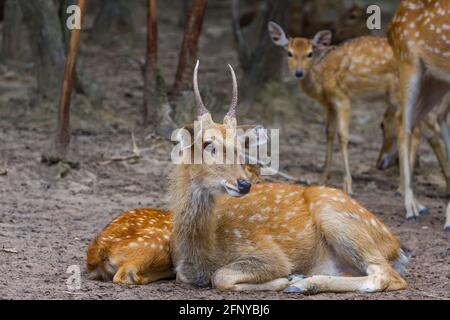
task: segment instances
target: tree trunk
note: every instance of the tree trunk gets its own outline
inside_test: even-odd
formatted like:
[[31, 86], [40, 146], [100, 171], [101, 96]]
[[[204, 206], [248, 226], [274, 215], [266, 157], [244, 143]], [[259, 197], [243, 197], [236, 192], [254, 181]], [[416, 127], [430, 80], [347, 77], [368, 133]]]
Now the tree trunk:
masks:
[[[81, 28], [79, 29], [74, 29], [70, 31], [70, 36], [66, 61], [65, 62], [63, 82], [62, 84], [58, 107], [58, 113], [57, 132], [55, 142], [56, 156], [61, 159], [65, 159], [66, 154], [70, 141], [70, 107], [71, 97], [74, 79], [74, 75], [77, 56], [81, 33]], [[81, 14], [81, 21], [83, 21], [86, 4], [86, 0], [77, 0], [77, 5], [79, 6]]]
[[198, 42], [202, 27], [204, 15], [207, 3], [207, 0], [193, 0], [189, 11], [185, 28], [183, 42], [179, 57], [177, 70], [173, 89], [174, 93], [184, 90], [187, 90], [191, 88], [191, 78], [197, 56], [198, 46]]
[[144, 126], [150, 125], [154, 126], [157, 122], [158, 94], [157, 81], [157, 54], [158, 48], [157, 44], [158, 40], [157, 35], [156, 0], [148, 0], [147, 9], [147, 45], [144, 72], [144, 93], [143, 114], [142, 112]]
[[4, 3], [4, 12], [5, 12], [3, 24], [2, 39], [2, 44], [1, 57], [4, 62], [13, 61], [18, 59], [23, 50], [21, 50], [21, 40], [23, 35], [22, 22], [22, 18], [23, 18], [19, 3], [15, 0], [7, 0]]
[[[89, 77], [84, 70], [82, 61], [78, 59], [76, 67], [75, 75], [75, 89], [77, 93], [83, 94], [87, 96], [94, 107], [99, 108], [103, 105], [103, 93], [100, 86], [98, 82]], [[66, 22], [69, 15], [67, 12], [67, 8], [71, 5], [75, 4], [76, 0], [60, 0], [58, 9], [63, 37], [63, 42], [67, 54], [68, 44], [69, 46], [70, 30], [66, 26]], [[92, 6], [92, 2], [88, 4], [85, 10], [89, 12], [89, 4]]]
[[37, 88], [39, 96], [48, 99], [53, 99], [57, 96], [60, 86], [61, 78], [63, 70], [65, 55], [62, 39], [62, 34], [57, 9], [53, 1], [43, 0], [19, 0], [25, 23], [28, 29], [29, 36], [32, 49], [32, 54], [35, 64], [34, 66], [37, 78]]
[[158, 44], [157, 21], [157, 15], [156, 0], [147, 0], [148, 4], [147, 9], [147, 47], [144, 71], [144, 90], [143, 113], [143, 122], [144, 126], [152, 126], [156, 133], [165, 137], [170, 138], [171, 133], [176, 127], [171, 117], [171, 109], [166, 92], [165, 83], [158, 66]]
[[285, 24], [289, 4], [289, 0], [265, 0], [255, 19], [252, 33], [257, 36], [255, 48], [249, 48], [248, 45], [251, 41], [245, 38], [239, 24], [239, 0], [232, 0], [232, 15], [234, 36], [238, 47], [239, 60], [243, 71], [243, 78], [240, 82], [241, 90], [240, 100], [242, 103], [240, 108], [245, 112], [258, 94], [260, 89], [264, 88], [265, 84], [270, 81], [277, 81], [280, 79], [282, 58], [283, 52], [273, 45], [268, 33], [267, 25], [269, 21], [276, 21], [281, 25]]

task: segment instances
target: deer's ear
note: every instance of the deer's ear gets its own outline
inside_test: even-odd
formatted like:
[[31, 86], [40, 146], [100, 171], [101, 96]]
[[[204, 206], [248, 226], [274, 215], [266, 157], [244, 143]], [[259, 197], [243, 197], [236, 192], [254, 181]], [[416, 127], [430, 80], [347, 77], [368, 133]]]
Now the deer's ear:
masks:
[[282, 26], [280, 26], [274, 22], [270, 21], [268, 24], [268, 28], [269, 34], [274, 44], [279, 46], [286, 47], [288, 44], [288, 39], [285, 33], [281, 27]]
[[331, 31], [327, 30], [324, 30], [317, 32], [312, 41], [313, 46], [319, 50], [324, 49], [331, 44], [332, 36], [332, 35]]

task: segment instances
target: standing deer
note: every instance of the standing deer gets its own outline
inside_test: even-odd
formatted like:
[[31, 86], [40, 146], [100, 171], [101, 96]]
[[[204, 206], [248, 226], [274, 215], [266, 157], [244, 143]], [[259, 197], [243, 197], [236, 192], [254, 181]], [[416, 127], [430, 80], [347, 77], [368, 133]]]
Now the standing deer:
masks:
[[[217, 289], [238, 291], [251, 290], [282, 290], [305, 293], [362, 291], [369, 292], [405, 289], [406, 282], [393, 267], [403, 268], [405, 257], [398, 240], [382, 223], [378, 218], [342, 191], [321, 186], [307, 186], [277, 183], [263, 184], [252, 186], [245, 173], [241, 164], [235, 162], [231, 164], [191, 164], [191, 154], [197, 150], [203, 151], [199, 155], [225, 150], [225, 154], [235, 159], [239, 148], [232, 142], [236, 139], [238, 128], [236, 118], [237, 94], [237, 80], [230, 66], [233, 82], [233, 97], [230, 109], [222, 123], [215, 123], [202, 101], [197, 84], [198, 62], [194, 70], [194, 91], [201, 131], [196, 136], [191, 127], [185, 128], [189, 135], [180, 135], [180, 145], [185, 151], [183, 164], [177, 165], [172, 174], [169, 192], [174, 220], [171, 242], [172, 257], [177, 273], [177, 281], [203, 286], [210, 284]], [[222, 133], [213, 139], [202, 139], [203, 133], [211, 129]], [[307, 278], [291, 274], [304, 274]]]
[[[450, 109], [450, 94], [447, 94], [439, 107], [435, 110], [429, 112], [412, 135], [412, 140], [411, 144], [416, 151], [420, 145], [421, 134], [424, 136], [434, 153], [438, 161], [445, 179], [447, 196], [450, 196], [450, 153], [449, 151], [450, 141], [448, 133], [447, 116]], [[395, 108], [388, 108], [385, 112], [381, 126], [383, 137], [383, 143], [377, 161], [377, 168], [383, 170], [395, 164], [398, 159], [397, 136], [398, 130], [396, 114], [398, 110]], [[411, 172], [413, 172], [416, 156], [411, 156]], [[397, 192], [401, 193], [401, 189]]]
[[[440, 103], [450, 89], [450, 1], [426, 0], [403, 0], [400, 5], [388, 30], [389, 42], [393, 49], [399, 68], [400, 90], [400, 107], [398, 115], [399, 128], [398, 137], [398, 142], [400, 165], [400, 187], [403, 193], [406, 212], [406, 217], [409, 219], [418, 217], [420, 212], [426, 209], [416, 199], [413, 193], [411, 178], [411, 162], [415, 153], [412, 143], [411, 135], [420, 124], [420, 120], [426, 116], [432, 107]], [[448, 211], [445, 226], [445, 230], [450, 230], [450, 215]]]
[[397, 82], [396, 65], [392, 51], [386, 38], [375, 36], [367, 36], [356, 38], [336, 47], [329, 47], [331, 40], [331, 31], [320, 31], [311, 39], [299, 37], [295, 38], [288, 38], [281, 27], [274, 22], [270, 22], [268, 26], [270, 35], [274, 44], [282, 47], [287, 51], [289, 68], [299, 81], [301, 87], [305, 93], [320, 103], [326, 109], [326, 136], [327, 146], [323, 182], [328, 180], [331, 172], [332, 152], [334, 137], [337, 128], [341, 152], [343, 156], [344, 166], [344, 183], [343, 188], [345, 192], [352, 194], [352, 179], [350, 169], [348, 150], [348, 137], [351, 100], [356, 97], [365, 96], [369, 94], [380, 94], [384, 96], [388, 105], [392, 107], [397, 104], [396, 91]]

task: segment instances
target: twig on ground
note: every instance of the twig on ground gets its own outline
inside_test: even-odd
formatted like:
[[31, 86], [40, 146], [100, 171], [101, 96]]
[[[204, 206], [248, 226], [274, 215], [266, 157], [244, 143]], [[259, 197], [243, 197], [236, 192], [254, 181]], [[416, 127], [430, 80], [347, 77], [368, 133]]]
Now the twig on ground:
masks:
[[10, 248], [2, 248], [1, 251], [8, 253], [12, 253], [16, 254], [19, 253], [16, 249]]
[[106, 165], [110, 164], [114, 162], [124, 161], [133, 160], [139, 159], [141, 156], [141, 151], [138, 147], [136, 143], [135, 137], [133, 132], [132, 131], [131, 138], [132, 136], [133, 150], [133, 154], [125, 156], [122, 156], [114, 157], [110, 159], [103, 161], [97, 163], [100, 165]]
[[305, 184], [309, 185], [311, 182], [307, 179], [299, 177], [299, 178], [291, 176], [290, 174], [282, 172], [283, 171], [272, 169], [274, 168], [269, 167], [264, 164], [259, 160], [253, 157], [248, 156], [248, 157], [250, 161], [255, 161], [255, 159], [258, 165], [259, 165], [267, 171], [275, 175], [278, 175], [288, 180], [293, 181], [296, 183]]

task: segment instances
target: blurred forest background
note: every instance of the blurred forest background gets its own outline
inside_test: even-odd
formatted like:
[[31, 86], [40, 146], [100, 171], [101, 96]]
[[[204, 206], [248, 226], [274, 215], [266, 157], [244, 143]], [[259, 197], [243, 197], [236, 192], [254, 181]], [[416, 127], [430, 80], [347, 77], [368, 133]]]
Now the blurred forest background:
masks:
[[[283, 121], [277, 119], [276, 108], [263, 113], [258, 111], [257, 101], [265, 105], [273, 98], [266, 96], [274, 90], [289, 95], [279, 84], [285, 69], [284, 52], [272, 45], [267, 32], [267, 22], [273, 20], [286, 27], [290, 35], [312, 37], [318, 30], [332, 29], [335, 44], [357, 36], [368, 34], [383, 34], [383, 30], [369, 31], [366, 26], [366, 8], [368, 3], [381, 5], [384, 29], [397, 6], [398, 1], [326, 0], [241, 0], [219, 1], [173, 0], [163, 1], [131, 0], [97, 0], [87, 1], [78, 61], [75, 76], [71, 126], [74, 132], [118, 128], [121, 123], [134, 130], [142, 129], [167, 138], [174, 128], [193, 120], [194, 115], [191, 88], [192, 66], [198, 57], [201, 61], [201, 88], [210, 109], [222, 115], [228, 102], [229, 80], [226, 75], [226, 66], [229, 62], [239, 70], [240, 96], [240, 115], [255, 119], [255, 114], [264, 115], [266, 123], [283, 127]], [[0, 111], [1, 121], [16, 125], [56, 126], [57, 103], [63, 76], [64, 65], [69, 39], [69, 31], [66, 27], [67, 9], [75, 0], [0, 0], [1, 28]], [[56, 153], [50, 146], [47, 155], [51, 162], [67, 156], [65, 148]], [[287, 108], [296, 108], [295, 103], [288, 104]]]

